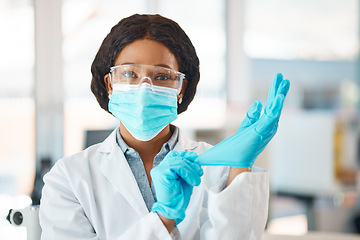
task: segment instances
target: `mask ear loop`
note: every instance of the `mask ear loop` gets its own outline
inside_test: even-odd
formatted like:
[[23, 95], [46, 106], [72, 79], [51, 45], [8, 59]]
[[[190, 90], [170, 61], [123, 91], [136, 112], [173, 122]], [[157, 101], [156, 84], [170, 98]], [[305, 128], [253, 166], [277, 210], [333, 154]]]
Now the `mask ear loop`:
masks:
[[[108, 73], [110, 80], [110, 84], [113, 92], [113, 81], [111, 76], [111, 72], [113, 70], [110, 70], [110, 72]], [[108, 94], [108, 99], [110, 99], [112, 94]]]

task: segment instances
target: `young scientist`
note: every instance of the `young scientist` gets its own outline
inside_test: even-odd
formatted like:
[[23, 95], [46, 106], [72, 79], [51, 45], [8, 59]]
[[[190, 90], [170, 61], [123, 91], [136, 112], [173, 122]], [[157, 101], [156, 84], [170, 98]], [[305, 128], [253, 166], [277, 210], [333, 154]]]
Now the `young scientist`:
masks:
[[170, 124], [180, 113], [185, 111], [194, 97], [199, 79], [199, 61], [191, 41], [178, 24], [171, 20], [158, 15], [134, 15], [120, 21], [105, 38], [93, 62], [91, 88], [101, 107], [119, 119], [121, 125], [103, 142], [74, 155], [60, 159], [45, 177], [40, 210], [40, 221], [42, 229], [42, 239], [119, 239], [260, 239], [267, 219], [269, 191], [268, 173], [253, 166], [254, 161], [275, 134], [284, 100], [289, 88], [289, 81], [277, 74], [272, 84], [264, 111], [261, 116], [262, 105], [257, 101], [251, 106], [238, 130], [234, 135], [213, 147], [208, 144], [191, 140], [177, 127]]

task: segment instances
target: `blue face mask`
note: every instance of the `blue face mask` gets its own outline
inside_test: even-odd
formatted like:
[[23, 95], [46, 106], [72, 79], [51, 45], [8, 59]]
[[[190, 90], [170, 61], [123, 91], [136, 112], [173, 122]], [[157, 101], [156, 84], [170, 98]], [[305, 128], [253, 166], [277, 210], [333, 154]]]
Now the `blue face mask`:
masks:
[[152, 86], [146, 83], [143, 83], [140, 88], [132, 89], [134, 90], [122, 91], [114, 88], [108, 105], [110, 111], [115, 117], [121, 121], [134, 138], [143, 141], [148, 141], [152, 139], [162, 131], [166, 126], [177, 118], [177, 93], [168, 88]]

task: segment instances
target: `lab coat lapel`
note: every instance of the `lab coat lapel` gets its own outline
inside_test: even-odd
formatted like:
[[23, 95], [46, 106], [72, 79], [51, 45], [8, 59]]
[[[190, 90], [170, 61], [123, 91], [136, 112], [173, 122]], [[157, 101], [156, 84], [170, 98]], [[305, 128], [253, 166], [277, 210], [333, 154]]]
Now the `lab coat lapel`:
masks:
[[180, 128], [179, 130], [179, 134], [178, 141], [173, 150], [180, 151], [192, 151], [198, 147], [198, 142], [191, 140]]
[[[117, 127], [99, 147], [98, 151], [106, 155], [102, 162], [100, 166], [100, 170], [104, 175], [116, 188], [133, 208], [142, 215], [148, 214], [148, 210], [142, 196], [136, 181], [125, 157], [121, 150], [118, 146], [116, 140], [116, 131], [120, 131]], [[181, 151], [193, 151], [198, 148], [198, 143], [194, 141], [189, 138], [179, 128], [179, 139], [177, 143], [174, 148], [174, 150]]]
[[[102, 144], [108, 145], [101, 148], [102, 149], [112, 149], [108, 155], [102, 162], [100, 166], [100, 170], [104, 175], [116, 188], [122, 195], [126, 200], [140, 215], [144, 215], [148, 213], [148, 210], [146, 206], [138, 186], [135, 178], [121, 150], [118, 146], [114, 147], [114, 140], [116, 145], [116, 136], [112, 136], [112, 134]], [[111, 144], [113, 147], [108, 148]]]

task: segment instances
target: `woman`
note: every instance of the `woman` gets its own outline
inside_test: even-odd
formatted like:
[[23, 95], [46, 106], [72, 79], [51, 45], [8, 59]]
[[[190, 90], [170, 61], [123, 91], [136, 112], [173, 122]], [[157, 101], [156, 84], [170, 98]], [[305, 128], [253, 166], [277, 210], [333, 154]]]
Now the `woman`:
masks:
[[176, 22], [158, 15], [134, 15], [120, 21], [105, 38], [93, 62], [91, 88], [101, 107], [119, 119], [121, 125], [104, 142], [90, 147], [82, 152], [59, 160], [45, 177], [40, 210], [40, 221], [42, 229], [42, 239], [225, 239], [260, 239], [267, 217], [269, 191], [268, 175], [265, 171], [252, 166], [257, 156], [275, 134], [283, 102], [290, 84], [278, 74], [273, 82], [264, 115], [260, 117], [262, 105], [258, 102], [253, 104], [236, 134], [212, 148], [207, 143], [191, 141], [179, 128], [170, 124], [181, 112], [185, 111], [194, 97], [199, 79], [199, 61], [191, 41]]

